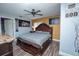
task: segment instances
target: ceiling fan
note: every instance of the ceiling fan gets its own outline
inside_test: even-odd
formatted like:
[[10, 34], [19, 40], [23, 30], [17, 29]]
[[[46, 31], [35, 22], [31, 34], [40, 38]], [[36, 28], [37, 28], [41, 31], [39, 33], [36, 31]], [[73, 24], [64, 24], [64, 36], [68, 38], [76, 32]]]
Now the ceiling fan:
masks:
[[38, 10], [37, 11], [34, 9], [32, 9], [32, 11], [25, 10], [23, 11], [30, 13], [28, 14], [24, 14], [27, 15], [31, 15], [36, 16], [37, 15], [42, 16], [44, 14], [40, 14], [38, 13], [42, 11]]

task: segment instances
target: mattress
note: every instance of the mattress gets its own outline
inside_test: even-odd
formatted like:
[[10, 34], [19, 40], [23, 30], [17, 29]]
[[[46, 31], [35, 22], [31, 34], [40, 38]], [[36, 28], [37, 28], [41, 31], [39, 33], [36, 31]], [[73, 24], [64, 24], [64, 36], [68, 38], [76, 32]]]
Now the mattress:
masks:
[[29, 42], [29, 44], [33, 43], [39, 45], [37, 46], [41, 46], [41, 48], [43, 44], [47, 39], [48, 41], [48, 39], [50, 36], [49, 32], [45, 32], [35, 31], [37, 32], [30, 33], [26, 33], [22, 35], [20, 35], [20, 38], [23, 38], [21, 39], [20, 40], [27, 43]]

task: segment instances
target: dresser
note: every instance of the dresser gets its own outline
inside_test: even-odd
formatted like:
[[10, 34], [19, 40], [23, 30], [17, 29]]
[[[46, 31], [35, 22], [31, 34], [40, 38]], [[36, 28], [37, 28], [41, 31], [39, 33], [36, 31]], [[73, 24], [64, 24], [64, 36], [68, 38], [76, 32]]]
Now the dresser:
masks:
[[14, 38], [11, 37], [7, 35], [0, 35], [0, 56], [13, 56], [13, 47], [12, 43], [14, 39]]

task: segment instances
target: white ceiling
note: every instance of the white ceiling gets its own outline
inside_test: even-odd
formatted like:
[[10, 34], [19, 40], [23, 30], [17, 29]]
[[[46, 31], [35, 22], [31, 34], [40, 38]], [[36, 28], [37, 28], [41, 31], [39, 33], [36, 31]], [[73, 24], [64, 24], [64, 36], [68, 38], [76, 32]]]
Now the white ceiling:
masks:
[[[33, 3], [28, 4], [30, 3], [0, 3], [0, 16], [5, 16], [12, 17], [16, 17], [23, 16], [23, 18], [27, 18], [27, 17], [31, 19], [34, 18], [38, 18], [42, 17], [53, 16], [60, 15], [60, 4], [52, 3], [35, 3], [37, 4]], [[39, 10], [43, 11], [38, 13], [43, 14], [43, 16], [37, 16], [33, 17], [32, 15], [23, 15], [25, 14], [29, 14], [23, 10], [25, 9], [31, 11], [33, 9]]]

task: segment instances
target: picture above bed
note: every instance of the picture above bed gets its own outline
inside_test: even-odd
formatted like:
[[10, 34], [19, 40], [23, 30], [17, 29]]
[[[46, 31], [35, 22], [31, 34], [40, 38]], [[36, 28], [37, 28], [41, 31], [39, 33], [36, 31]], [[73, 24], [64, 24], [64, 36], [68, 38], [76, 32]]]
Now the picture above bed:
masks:
[[30, 21], [23, 20], [19, 20], [19, 27], [30, 27]]

